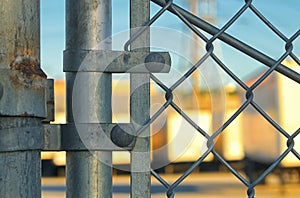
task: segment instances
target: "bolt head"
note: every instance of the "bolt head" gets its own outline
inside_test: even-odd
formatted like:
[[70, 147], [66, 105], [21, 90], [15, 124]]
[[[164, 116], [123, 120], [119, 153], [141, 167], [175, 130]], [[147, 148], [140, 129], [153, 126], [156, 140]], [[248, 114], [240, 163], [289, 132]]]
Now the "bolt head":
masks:
[[135, 140], [135, 136], [133, 134], [133, 128], [131, 127], [125, 127], [127, 128], [122, 127], [122, 129], [119, 125], [115, 125], [117, 126], [114, 126], [111, 132], [110, 137], [111, 139], [114, 144], [120, 147], [126, 147], [133, 143]]
[[149, 54], [145, 59], [145, 66], [149, 72], [156, 73], [162, 71], [165, 65], [165, 60], [163, 56], [161, 54], [152, 52], [152, 53]]

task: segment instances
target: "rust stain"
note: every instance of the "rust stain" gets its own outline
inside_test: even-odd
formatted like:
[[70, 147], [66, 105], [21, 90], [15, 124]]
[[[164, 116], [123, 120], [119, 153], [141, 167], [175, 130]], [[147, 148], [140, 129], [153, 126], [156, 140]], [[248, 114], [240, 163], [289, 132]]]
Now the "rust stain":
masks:
[[30, 56], [19, 56], [15, 58], [15, 59], [11, 64], [10, 66], [12, 70], [19, 71], [23, 73], [27, 78], [31, 78], [37, 76], [44, 78], [46, 78], [47, 77], [45, 73], [41, 70], [40, 65], [38, 60]]
[[8, 75], [9, 79], [10, 82], [13, 87], [18, 90], [23, 89], [30, 89], [31, 91], [35, 91], [38, 93], [43, 94], [45, 89], [45, 78], [38, 75], [33, 74], [29, 75], [28, 74], [24, 74], [24, 71], [20, 72], [20, 70], [12, 70], [13, 72]]

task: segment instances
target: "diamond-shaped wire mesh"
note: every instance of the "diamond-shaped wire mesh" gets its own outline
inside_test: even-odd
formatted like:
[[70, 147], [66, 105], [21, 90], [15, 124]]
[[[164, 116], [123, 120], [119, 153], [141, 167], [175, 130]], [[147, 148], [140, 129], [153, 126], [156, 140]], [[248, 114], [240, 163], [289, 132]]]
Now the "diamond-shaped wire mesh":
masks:
[[[246, 0], [245, 3], [225, 25], [219, 29], [208, 23], [199, 17], [190, 12], [183, 9], [174, 3], [173, 0], [151, 0], [162, 7], [136, 34], [131, 37], [129, 41], [124, 45], [127, 51], [132, 42], [137, 38], [163, 14], [167, 10], [174, 14], [201, 39], [206, 43], [206, 53], [185, 73], [172, 85], [168, 87], [158, 78], [151, 73], [151, 79], [160, 87], [165, 91], [165, 96], [166, 100], [162, 107], [158, 110], [144, 126], [138, 130], [138, 135], [158, 118], [164, 112], [166, 108], [171, 107], [179, 114], [207, 140], [207, 150], [194, 162], [192, 166], [173, 183], [170, 184], [166, 181], [155, 171], [151, 170], [152, 175], [166, 188], [167, 197], [174, 197], [176, 188], [190, 175], [195, 168], [199, 166], [210, 153], [218, 160], [237, 178], [248, 188], [248, 197], [253, 198], [255, 194], [255, 186], [265, 179], [267, 175], [271, 173], [275, 168], [279, 166], [283, 159], [291, 152], [300, 160], [300, 154], [294, 149], [295, 144], [294, 140], [300, 132], [300, 127], [297, 131], [290, 133], [284, 130], [282, 126], [271, 118], [261, 106], [254, 100], [254, 90], [258, 87], [273, 73], [278, 72], [299, 84], [300, 80], [299, 73], [295, 72], [281, 63], [288, 57], [292, 59], [296, 64], [300, 65], [300, 61], [293, 51], [293, 43], [299, 36], [300, 32], [299, 28], [289, 39], [279, 30], [252, 4], [252, 0]], [[210, 56], [220, 68], [245, 91], [245, 95], [246, 99], [228, 120], [227, 120], [216, 130], [211, 135], [191, 119], [173, 100], [173, 91], [177, 88], [200, 67]], [[254, 181], [250, 181], [244, 177], [236, 170], [215, 150], [215, 141], [233, 121], [249, 106], [252, 106], [266, 121], [271, 124], [278, 133], [285, 137], [287, 146], [281, 155]], [[226, 30], [234, 24], [245, 12], [251, 10], [265, 25], [281, 39], [285, 42], [285, 50], [276, 61], [266, 55], [227, 34]], [[218, 39], [235, 48], [248, 56], [253, 58], [265, 65], [269, 67], [250, 87], [234, 73], [214, 52], [214, 42]], [[208, 38], [198, 29], [200, 29], [212, 35], [212, 38]]]

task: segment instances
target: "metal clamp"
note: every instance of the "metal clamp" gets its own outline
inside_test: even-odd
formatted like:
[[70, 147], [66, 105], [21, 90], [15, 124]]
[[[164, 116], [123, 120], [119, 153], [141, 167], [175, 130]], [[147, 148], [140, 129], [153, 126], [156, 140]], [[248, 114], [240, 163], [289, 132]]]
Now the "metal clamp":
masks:
[[46, 79], [42, 77], [33, 75], [28, 77], [24, 76], [20, 71], [6, 69], [2, 69], [0, 73], [0, 116], [19, 117], [33, 117], [46, 118], [45, 113], [46, 114], [44, 106], [45, 106], [45, 93]]
[[75, 151], [82, 150], [80, 151], [90, 150], [113, 151], [117, 151], [132, 150], [135, 142], [135, 131], [131, 124], [102, 124], [75, 124], [53, 125], [44, 125], [44, 150], [51, 151]]
[[[70, 124], [54, 126], [45, 125], [45, 145], [44, 150], [64, 150], [68, 151], [73, 150], [94, 150], [111, 151], [132, 150], [136, 140], [135, 131], [131, 124], [103, 124], [105, 123], [97, 124], [88, 123], [86, 124], [80, 124], [68, 123]], [[169, 53], [165, 52], [121, 51], [97, 50], [66, 50], [64, 53], [64, 72], [91, 72], [114, 73], [167, 73], [170, 71], [171, 59]]]
[[42, 126], [38, 127], [28, 127], [16, 128], [4, 129], [0, 130], [0, 152], [22, 151], [37, 150], [42, 150], [43, 146], [43, 130]]

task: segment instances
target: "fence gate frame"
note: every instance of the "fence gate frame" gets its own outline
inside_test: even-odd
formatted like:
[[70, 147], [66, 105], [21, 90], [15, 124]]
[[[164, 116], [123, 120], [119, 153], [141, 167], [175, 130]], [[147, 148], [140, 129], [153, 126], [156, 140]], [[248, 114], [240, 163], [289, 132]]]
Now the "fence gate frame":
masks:
[[[54, 120], [54, 101], [53, 80], [48, 79], [40, 67], [40, 0], [0, 1], [1, 18], [0, 25], [0, 166], [0, 196], [6, 198], [41, 198], [41, 151], [67, 151], [67, 198], [97, 197], [110, 198], [113, 192], [112, 183], [112, 151], [130, 151], [131, 167], [130, 194], [132, 198], [151, 198], [151, 174], [164, 186], [168, 197], [175, 197], [174, 191], [211, 152], [223, 165], [247, 187], [248, 198], [253, 198], [255, 194], [255, 186], [267, 176], [291, 152], [300, 160], [300, 155], [294, 148], [294, 139], [300, 134], [300, 128], [291, 135], [279, 126], [254, 100], [254, 91], [274, 70], [300, 84], [300, 74], [281, 63], [288, 55], [300, 66], [299, 60], [293, 52], [293, 42], [300, 34], [300, 29], [288, 39], [256, 9], [250, 0], [246, 0], [244, 5], [220, 30], [189, 12], [179, 7], [170, 0], [151, 0], [162, 8], [150, 20], [150, 0], [135, 0], [130, 0], [130, 38], [124, 47], [124, 51], [112, 51], [112, 0], [66, 0], [66, 47], [63, 66], [66, 73], [67, 92], [67, 124], [53, 125], [49, 123]], [[173, 100], [173, 91], [203, 63], [208, 57], [212, 57], [217, 64], [245, 91], [246, 100], [234, 114], [218, 129], [211, 136], [191, 120]], [[249, 181], [236, 171], [214, 148], [214, 141], [233, 120], [250, 105], [252, 106], [287, 140], [287, 149], [254, 181]], [[191, 167], [173, 183], [169, 184], [150, 167], [150, 125], [169, 105], [176, 111], [207, 140], [207, 149]], [[171, 11], [198, 36], [206, 43], [206, 54], [169, 88], [151, 73], [166, 73], [170, 71], [171, 59], [168, 52], [150, 52], [150, 25], [167, 10]], [[277, 61], [229, 35], [225, 32], [247, 9], [251, 9], [254, 14], [285, 42], [286, 51]], [[267, 71], [250, 87], [232, 73], [213, 52], [213, 43], [217, 38], [269, 67]], [[130, 73], [130, 123], [112, 123], [112, 73]], [[150, 78], [166, 92], [166, 103], [150, 118]], [[196, 27], [212, 35], [209, 40]]]
[[[131, 197], [150, 197], [150, 141], [149, 137], [150, 131], [148, 127], [143, 130], [143, 137], [135, 137], [134, 134], [128, 135], [128, 133], [134, 133], [134, 131], [125, 131], [123, 127], [131, 129], [137, 128], [141, 126], [149, 120], [150, 96], [150, 71], [144, 68], [136, 72], [129, 66], [135, 66], [134, 62], [139, 62], [143, 65], [145, 61], [139, 57], [148, 57], [149, 53], [149, 34], [146, 30], [145, 34], [131, 43], [131, 49], [140, 48], [136, 50], [125, 52], [111, 51], [111, 40], [107, 37], [111, 37], [112, 25], [112, 15], [111, 0], [83, 0], [76, 4], [71, 0], [66, 0], [66, 6], [67, 16], [66, 49], [64, 53], [64, 70], [66, 72], [67, 90], [67, 129], [68, 133], [74, 133], [70, 129], [70, 125], [77, 125], [71, 129], [78, 129], [78, 125], [85, 125], [87, 128], [99, 125], [102, 130], [107, 132], [112, 142], [114, 142], [113, 148], [101, 147], [101, 143], [105, 145], [105, 140], [101, 140], [96, 144], [102, 148], [95, 148], [88, 146], [91, 140], [93, 142], [92, 132], [97, 133], [96, 129], [91, 129], [89, 136], [85, 141], [80, 137], [84, 145], [80, 149], [76, 144], [76, 140], [71, 143], [67, 149], [67, 197], [112, 197], [112, 150], [124, 150], [124, 147], [131, 151]], [[112, 73], [131, 73], [130, 80], [131, 93], [130, 102], [130, 107], [131, 123], [111, 123], [112, 119], [111, 100], [112, 84]], [[150, 10], [150, 0], [130, 0], [131, 7], [130, 26], [133, 28], [141, 26], [149, 20]], [[74, 93], [74, 89], [87, 88], [74, 85], [77, 79], [81, 77], [77, 76], [82, 76], [85, 82], [81, 81], [78, 84], [84, 83], [93, 96], [91, 100], [77, 100], [78, 94], [83, 94], [79, 92]], [[110, 58], [106, 64], [104, 59], [98, 58], [103, 56], [107, 57], [115, 57], [120, 56], [119, 61], [115, 64], [110, 62]], [[83, 64], [83, 59], [78, 60], [76, 57], [81, 57], [82, 53], [85, 60], [89, 60]], [[131, 57], [127, 62], [125, 57]], [[101, 62], [102, 69], [97, 63]], [[169, 58], [166, 53], [162, 55]]]
[[[66, 7], [67, 19], [66, 46], [64, 53], [64, 70], [66, 74], [67, 88], [67, 124], [59, 129], [54, 129], [62, 137], [60, 149], [67, 150], [67, 197], [112, 197], [112, 151], [123, 150], [131, 150], [131, 197], [150, 197], [151, 178], [150, 169], [150, 132], [149, 125], [144, 125], [149, 121], [150, 111], [150, 72], [166, 72], [170, 71], [170, 57], [168, 53], [162, 52], [154, 52], [150, 53], [149, 48], [150, 43], [149, 28], [143, 25], [149, 21], [150, 13], [150, 0], [130, 0], [130, 17], [131, 37], [138, 33], [140, 37], [132, 39], [129, 43], [131, 50], [119, 51], [112, 51], [111, 48], [112, 14], [111, 0], [83, 0], [76, 4], [71, 0], [66, 0]], [[112, 123], [111, 97], [112, 93], [112, 73], [130, 73], [130, 123]], [[104, 132], [113, 144], [107, 146], [107, 139], [100, 139], [93, 145], [93, 136], [103, 137]], [[87, 94], [93, 94], [92, 99], [81, 98], [80, 95], [87, 95], [78, 90], [87, 89]], [[84, 130], [83, 135], [77, 133], [81, 126]], [[53, 126], [49, 128], [47, 134], [53, 133]], [[68, 137], [67, 141], [64, 137]]]

